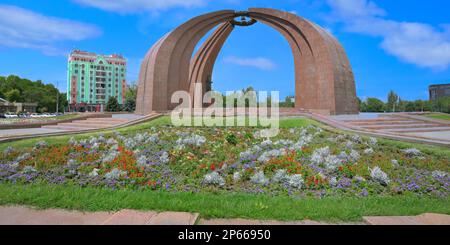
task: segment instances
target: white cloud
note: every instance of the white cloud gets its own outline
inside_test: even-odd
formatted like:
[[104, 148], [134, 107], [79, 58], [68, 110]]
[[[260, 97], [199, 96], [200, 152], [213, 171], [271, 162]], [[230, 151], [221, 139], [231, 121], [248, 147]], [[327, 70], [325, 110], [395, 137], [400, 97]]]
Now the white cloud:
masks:
[[8, 5], [0, 5], [0, 46], [19, 48], [28, 48], [42, 51], [47, 54], [57, 54], [61, 52], [60, 48], [55, 45], [60, 41], [78, 41], [97, 36], [101, 33], [95, 26], [69, 20], [45, 16], [28, 10]]
[[263, 70], [272, 70], [276, 68], [277, 66], [272, 60], [265, 58], [261, 57], [253, 58], [242, 58], [234, 56], [227, 56], [224, 61], [227, 63], [242, 66], [252, 67], [257, 68]]
[[388, 53], [396, 57], [405, 62], [417, 65], [416, 66], [437, 69], [446, 69], [450, 64], [450, 38], [448, 25], [440, 29], [424, 23], [404, 22], [389, 20], [386, 16], [386, 11], [378, 7], [373, 1], [365, 0], [327, 0], [328, 5], [332, 8], [332, 14], [330, 19], [337, 19], [343, 23], [346, 31], [364, 34], [383, 38], [380, 47]]
[[165, 10], [170, 8], [179, 7], [183, 7], [185, 8], [202, 6], [206, 4], [207, 0], [73, 0], [73, 1], [86, 6], [98, 8], [106, 11], [122, 13], [122, 14], [131, 13], [150, 11], [154, 11]]

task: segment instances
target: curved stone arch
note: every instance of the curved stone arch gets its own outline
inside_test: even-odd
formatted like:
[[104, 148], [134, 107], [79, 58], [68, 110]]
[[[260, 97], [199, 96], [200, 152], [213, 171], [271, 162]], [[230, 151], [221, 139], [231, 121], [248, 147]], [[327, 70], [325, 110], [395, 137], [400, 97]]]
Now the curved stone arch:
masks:
[[211, 79], [212, 75], [213, 68], [215, 64], [218, 55], [222, 47], [226, 40], [233, 30], [235, 28], [231, 23], [227, 22], [220, 25], [210, 36], [203, 44], [199, 49], [192, 59], [190, 63], [189, 83], [190, 91], [191, 98], [194, 98], [194, 88], [196, 83], [201, 83], [203, 88], [202, 94], [207, 93], [207, 88], [206, 83]]
[[[219, 23], [228, 21], [234, 18], [234, 11], [230, 10], [225, 10], [206, 14], [196, 17], [179, 26], [174, 30], [167, 34], [154, 45], [147, 54], [142, 63], [139, 78], [136, 113], [141, 114], [149, 114], [154, 111], [165, 111], [175, 108], [170, 103], [170, 99], [173, 92], [180, 90], [181, 79], [187, 83], [189, 75], [189, 63], [195, 46], [191, 43], [198, 43], [202, 36]], [[196, 42], [191, 41], [196, 39]]]
[[[305, 109], [327, 114], [352, 114], [358, 112], [353, 73], [344, 50], [337, 40], [330, 34], [317, 25], [294, 14], [267, 8], [252, 8], [245, 14], [249, 17], [272, 27], [282, 34], [290, 44], [294, 56], [296, 91], [296, 108]], [[196, 82], [205, 83], [208, 76], [211, 76], [215, 61], [225, 41], [233, 29], [229, 24], [236, 17], [243, 13], [236, 14], [232, 11], [219, 11], [194, 18], [179, 27], [161, 39], [147, 54], [141, 68], [138, 91], [137, 109], [135, 113], [148, 114], [154, 110], [161, 111], [173, 109], [175, 105], [169, 104], [172, 93], [178, 90], [193, 92], [193, 86]], [[206, 33], [219, 24], [219, 26], [199, 49], [195, 56], [191, 59], [193, 51], [198, 42]]]

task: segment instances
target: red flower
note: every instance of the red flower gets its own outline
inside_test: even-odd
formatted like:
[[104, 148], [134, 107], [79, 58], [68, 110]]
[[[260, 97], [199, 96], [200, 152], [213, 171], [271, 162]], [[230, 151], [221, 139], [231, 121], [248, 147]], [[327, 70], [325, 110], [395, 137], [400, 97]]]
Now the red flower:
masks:
[[211, 164], [210, 168], [212, 172], [213, 171], [216, 169], [215, 164]]

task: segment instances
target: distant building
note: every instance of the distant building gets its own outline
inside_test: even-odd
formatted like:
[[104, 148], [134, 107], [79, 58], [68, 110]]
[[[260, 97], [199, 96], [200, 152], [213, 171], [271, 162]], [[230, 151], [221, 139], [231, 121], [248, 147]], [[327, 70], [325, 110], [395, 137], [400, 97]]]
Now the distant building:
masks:
[[112, 96], [116, 97], [120, 105], [124, 104], [125, 99], [126, 81], [126, 61], [122, 55], [98, 55], [94, 53], [75, 50], [69, 55], [68, 64], [67, 99], [69, 103], [69, 111], [102, 111], [108, 100]]
[[433, 101], [434, 101], [442, 97], [445, 97], [450, 96], [450, 84], [440, 84], [438, 85], [431, 85], [429, 86], [429, 90], [430, 100]]
[[31, 113], [35, 113], [38, 104], [36, 103], [24, 103], [10, 102], [2, 98], [0, 98], [0, 113], [4, 113], [8, 112], [15, 113], [24, 112]]

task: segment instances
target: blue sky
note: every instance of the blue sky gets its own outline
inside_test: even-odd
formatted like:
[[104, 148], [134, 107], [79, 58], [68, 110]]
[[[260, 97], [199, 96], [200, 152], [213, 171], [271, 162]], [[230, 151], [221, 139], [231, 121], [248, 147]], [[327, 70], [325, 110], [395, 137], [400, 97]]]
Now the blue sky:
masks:
[[[403, 99], [428, 99], [427, 89], [429, 84], [450, 82], [450, 20], [448, 16], [450, 1], [392, 0], [216, 0], [9, 0], [0, 0], [0, 75], [14, 74], [34, 80], [40, 79], [47, 83], [58, 83], [61, 90], [65, 91], [67, 55], [73, 48], [106, 54], [121, 53], [128, 59], [128, 81], [136, 81], [141, 60], [148, 49], [163, 35], [194, 16], [211, 11], [225, 9], [244, 10], [250, 7], [269, 7], [292, 12], [318, 23], [332, 33], [343, 44], [354, 70], [358, 97], [377, 97], [384, 100], [389, 90], [396, 90]], [[250, 27], [236, 28], [225, 44], [216, 64], [213, 76], [213, 88], [220, 91], [241, 89], [250, 85], [259, 90], [279, 90], [282, 97], [294, 94], [294, 81], [293, 58], [288, 44], [281, 35], [267, 26], [257, 24]]]

